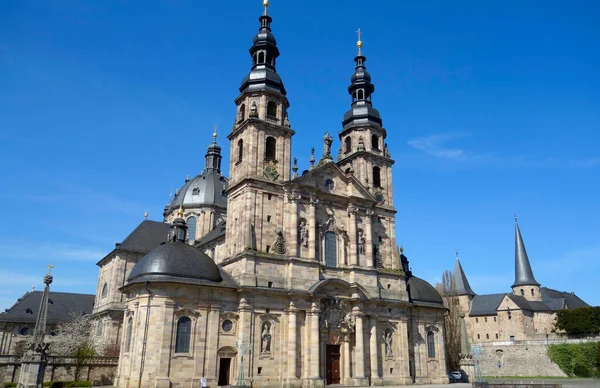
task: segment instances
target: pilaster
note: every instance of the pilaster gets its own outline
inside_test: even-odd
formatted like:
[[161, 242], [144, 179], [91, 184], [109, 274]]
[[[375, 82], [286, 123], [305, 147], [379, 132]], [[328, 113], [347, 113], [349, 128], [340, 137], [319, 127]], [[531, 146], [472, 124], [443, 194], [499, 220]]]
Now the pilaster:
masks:
[[309, 200], [309, 219], [308, 221], [309, 225], [309, 229], [308, 254], [308, 258], [312, 259], [316, 259], [316, 243], [317, 239], [316, 230], [317, 230], [316, 225], [316, 205], [318, 202], [318, 198], [311, 197]]
[[370, 209], [367, 209], [365, 219], [365, 240], [366, 238], [365, 247], [366, 265], [371, 268], [375, 267], [374, 266], [373, 245], [372, 222], [372, 216], [374, 215], [374, 211]]
[[367, 380], [365, 377], [365, 361], [364, 340], [363, 313], [358, 306], [353, 307], [353, 312], [355, 319], [355, 355], [353, 383], [360, 386], [368, 385]]
[[351, 266], [358, 266], [359, 262], [357, 254], [357, 245], [356, 216], [358, 209], [353, 204], [349, 204], [347, 211], [350, 219], [349, 224], [349, 239], [350, 237], [349, 246], [350, 251], [349, 254], [349, 262]]
[[379, 357], [380, 359], [378, 342], [377, 323], [377, 318], [375, 315], [371, 315], [369, 320], [370, 328], [370, 337], [369, 341], [370, 351], [370, 359], [371, 385], [381, 385], [383, 384], [379, 370]]

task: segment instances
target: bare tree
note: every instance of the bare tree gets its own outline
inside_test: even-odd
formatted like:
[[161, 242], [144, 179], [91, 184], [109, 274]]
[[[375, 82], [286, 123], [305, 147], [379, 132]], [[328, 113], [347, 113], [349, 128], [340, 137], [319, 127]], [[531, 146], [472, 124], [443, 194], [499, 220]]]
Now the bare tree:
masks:
[[50, 347], [50, 353], [59, 356], [73, 357], [76, 363], [74, 374], [75, 381], [79, 381], [84, 365], [101, 350], [101, 346], [93, 335], [92, 331], [94, 324], [90, 315], [71, 314], [70, 320], [59, 324], [57, 328], [57, 334], [54, 338]]
[[461, 349], [460, 326], [460, 319], [461, 310], [452, 271], [445, 270], [442, 275], [442, 281], [436, 284], [436, 288], [442, 297], [446, 308], [448, 310], [444, 317], [444, 337], [446, 352], [446, 361], [448, 370], [460, 370], [460, 353]]

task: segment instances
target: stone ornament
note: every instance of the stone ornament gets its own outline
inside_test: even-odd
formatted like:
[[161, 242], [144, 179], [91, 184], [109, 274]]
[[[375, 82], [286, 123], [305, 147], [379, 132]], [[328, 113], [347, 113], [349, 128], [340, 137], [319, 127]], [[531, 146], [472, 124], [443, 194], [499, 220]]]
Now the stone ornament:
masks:
[[249, 116], [251, 118], [258, 118], [258, 111], [257, 107], [256, 102], [253, 101], [251, 105]]
[[384, 157], [390, 158], [390, 154], [387, 143], [385, 143], [384, 148]]
[[347, 213], [350, 214], [357, 214], [358, 212], [358, 208], [353, 204], [349, 204], [347, 208]]
[[284, 117], [283, 126], [288, 128], [292, 127], [291, 126], [288, 116], [287, 112], [286, 112]]
[[286, 250], [285, 245], [285, 238], [283, 237], [283, 233], [281, 229], [279, 227], [275, 229], [276, 239], [273, 245], [273, 251], [278, 254], [285, 254]]
[[324, 141], [324, 146], [323, 159], [331, 158], [331, 146], [333, 142], [333, 138], [331, 136], [328, 132], [326, 132], [323, 139]]
[[346, 303], [344, 300], [336, 297], [336, 298], [327, 299], [325, 300], [319, 315], [319, 324], [322, 329], [333, 330], [339, 330], [344, 333], [353, 332], [355, 325], [355, 315], [348, 311]]
[[279, 176], [279, 174], [275, 165], [272, 159], [264, 169], [264, 173], [265, 177], [271, 181], [275, 181]]

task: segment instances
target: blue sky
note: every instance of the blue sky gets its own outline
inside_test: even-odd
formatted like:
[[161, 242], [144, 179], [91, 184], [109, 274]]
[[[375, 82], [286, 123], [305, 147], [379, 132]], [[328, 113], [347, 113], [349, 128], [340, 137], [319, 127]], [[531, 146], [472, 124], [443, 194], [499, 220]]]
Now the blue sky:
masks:
[[[277, 65], [291, 101], [290, 122], [297, 133], [293, 140], [293, 154], [306, 169], [311, 145], [320, 150], [323, 132], [337, 133], [351, 100], [346, 90], [353, 70], [357, 27], [362, 29], [367, 67], [377, 88], [372, 100], [382, 116], [392, 157], [396, 160], [393, 174], [397, 215], [397, 241], [404, 246], [415, 274], [433, 282], [454, 265], [456, 247], [471, 285], [477, 293], [508, 292], [514, 278], [514, 213], [518, 213], [520, 225], [536, 278], [543, 286], [575, 292], [591, 304], [600, 305], [597, 279], [600, 272], [600, 86], [599, 5], [593, 1], [497, 1], [357, 1], [272, 0], [270, 10], [281, 55]], [[226, 135], [234, 120], [237, 88], [250, 67], [249, 49], [262, 11], [261, 0], [233, 0], [228, 2], [170, 1], [40, 1], [0, 2], [0, 161], [2, 165], [0, 199], [6, 219], [0, 227], [0, 308], [8, 307], [34, 284], [39, 291], [47, 263], [55, 263], [53, 290], [91, 293], [96, 289], [97, 263], [142, 220], [145, 211], [159, 221], [170, 190], [182, 186], [186, 174], [193, 176], [201, 172], [213, 125], [219, 125], [219, 140], [228, 159]], [[340, 147], [336, 136], [333, 149]]]

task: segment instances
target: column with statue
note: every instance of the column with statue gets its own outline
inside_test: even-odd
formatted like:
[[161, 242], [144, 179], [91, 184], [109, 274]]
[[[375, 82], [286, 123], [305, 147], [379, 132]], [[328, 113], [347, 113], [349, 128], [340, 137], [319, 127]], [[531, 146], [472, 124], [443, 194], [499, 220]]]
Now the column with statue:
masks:
[[18, 388], [42, 388], [44, 379], [44, 374], [47, 361], [47, 353], [49, 344], [45, 342], [45, 337], [50, 284], [52, 283], [53, 279], [51, 271], [54, 266], [50, 263], [48, 272], [43, 279], [45, 286], [40, 303], [31, 345], [23, 357], [19, 375]]

